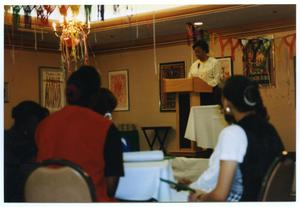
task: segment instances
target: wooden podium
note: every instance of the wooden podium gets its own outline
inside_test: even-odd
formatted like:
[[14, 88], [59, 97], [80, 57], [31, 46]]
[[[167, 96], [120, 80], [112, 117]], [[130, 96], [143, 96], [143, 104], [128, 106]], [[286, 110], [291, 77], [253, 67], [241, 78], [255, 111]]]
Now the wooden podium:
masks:
[[193, 144], [188, 140], [184, 138], [185, 131], [189, 114], [190, 108], [192, 106], [196, 106], [201, 105], [200, 100], [200, 93], [212, 93], [212, 87], [202, 80], [198, 78], [194, 78], [186, 79], [183, 78], [179, 79], [163, 79], [162, 90], [166, 93], [176, 93], [176, 138], [170, 141], [168, 145], [168, 151], [179, 153], [184, 153], [195, 152], [195, 144]]

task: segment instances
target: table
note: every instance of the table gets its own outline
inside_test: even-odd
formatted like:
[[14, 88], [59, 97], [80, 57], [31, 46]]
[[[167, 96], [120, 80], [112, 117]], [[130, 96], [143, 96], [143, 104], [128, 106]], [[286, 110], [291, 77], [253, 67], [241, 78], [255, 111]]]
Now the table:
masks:
[[208, 148], [214, 148], [218, 140], [218, 136], [220, 132], [223, 128], [227, 126], [227, 122], [225, 121], [224, 116], [220, 113], [220, 109], [219, 105], [209, 105], [207, 106], [195, 106], [191, 107], [187, 125], [184, 137], [192, 141], [196, 141], [197, 147]]
[[182, 191], [178, 192], [165, 183], [160, 181], [159, 178], [163, 178], [169, 180], [175, 181], [175, 178], [182, 178], [184, 177], [195, 181], [205, 169], [207, 169], [209, 161], [208, 159], [199, 158], [195, 158], [175, 157], [177, 158], [166, 160], [157, 161], [137, 162], [124, 162], [124, 171], [125, 173], [124, 177], [120, 177], [119, 184], [116, 193], [116, 198], [127, 201], [147, 201], [151, 199], [155, 199], [159, 202], [187, 202], [188, 194], [190, 194], [186, 191]]
[[[169, 131], [172, 127], [170, 126], [149, 126], [147, 127], [141, 127], [142, 130], [144, 134], [148, 144], [150, 148], [150, 150], [153, 150], [153, 146], [154, 146], [156, 140], [158, 140], [160, 147], [159, 149], [165, 152], [164, 143], [167, 137], [167, 135]], [[148, 136], [147, 131], [154, 131], [154, 135], [152, 141], [150, 141], [150, 137]], [[162, 135], [159, 133], [163, 133], [163, 137], [159, 136]]]
[[116, 193], [116, 198], [124, 200], [139, 201], [146, 201], [152, 199], [152, 198], [160, 202], [166, 202], [172, 200], [172, 193], [173, 189], [170, 188], [168, 184], [160, 181], [160, 178], [162, 178], [174, 181], [171, 164], [170, 160], [164, 160], [160, 161], [136, 162], [124, 162], [124, 170], [125, 176], [120, 178], [118, 187]]

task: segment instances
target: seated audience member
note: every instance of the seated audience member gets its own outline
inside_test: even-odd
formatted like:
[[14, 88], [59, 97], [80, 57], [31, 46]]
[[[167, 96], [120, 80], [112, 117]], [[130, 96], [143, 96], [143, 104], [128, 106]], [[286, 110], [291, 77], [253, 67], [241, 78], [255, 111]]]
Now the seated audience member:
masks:
[[112, 120], [112, 113], [116, 107], [117, 105], [117, 100], [113, 93], [109, 90], [109, 89], [101, 87], [99, 91], [93, 102], [91, 107], [97, 112], [99, 113], [110, 120]]
[[[232, 124], [224, 128], [220, 133], [217, 145], [210, 159], [209, 167], [199, 178], [195, 183], [191, 184], [194, 189], [201, 189], [189, 195], [189, 201], [256, 201], [262, 181], [270, 165], [276, 157], [280, 155], [283, 150], [283, 146], [280, 137], [272, 125], [268, 121], [267, 113], [260, 95], [258, 85], [243, 76], [233, 76], [226, 81], [222, 91], [222, 104], [226, 121]], [[184, 178], [181, 182], [189, 183]]]
[[12, 113], [12, 117], [14, 120], [14, 124], [9, 130], [5, 130], [4, 137], [4, 202], [18, 202], [23, 201], [23, 187], [25, 179], [30, 170], [28, 167], [33, 165], [36, 157], [37, 152], [36, 145], [34, 140], [34, 136], [36, 128], [40, 121], [46, 117], [50, 113], [47, 109], [32, 101], [23, 101], [13, 108]]
[[[224, 106], [229, 116], [232, 116], [233, 120], [238, 125], [242, 127], [246, 133], [247, 137], [248, 145], [245, 157], [243, 162], [240, 166], [243, 178], [243, 182], [244, 192], [242, 198], [243, 201], [255, 201], [258, 197], [263, 179], [268, 169], [275, 158], [281, 154], [284, 149], [284, 147], [280, 137], [273, 125], [268, 122], [269, 118], [267, 111], [263, 103], [259, 90], [259, 85], [243, 76], [234, 76], [227, 81], [223, 89]], [[247, 114], [244, 116], [239, 116], [240, 112]]]
[[[99, 113], [109, 120], [112, 120], [112, 113], [116, 107], [117, 105], [117, 99], [114, 95], [109, 89], [101, 87], [97, 95], [92, 102], [91, 107], [93, 110]], [[128, 150], [128, 145], [125, 138], [123, 136], [121, 139], [123, 152], [129, 151]]]
[[121, 142], [118, 130], [112, 122], [97, 113], [90, 108], [92, 101], [98, 92], [101, 85], [100, 76], [95, 67], [83, 65], [70, 76], [67, 82], [66, 94], [69, 105], [54, 113], [42, 122], [37, 129], [36, 140], [38, 151], [37, 160], [41, 161], [49, 159], [65, 159], [80, 165], [91, 177], [96, 188], [97, 201], [108, 202], [113, 200], [120, 176], [124, 175], [122, 152]]

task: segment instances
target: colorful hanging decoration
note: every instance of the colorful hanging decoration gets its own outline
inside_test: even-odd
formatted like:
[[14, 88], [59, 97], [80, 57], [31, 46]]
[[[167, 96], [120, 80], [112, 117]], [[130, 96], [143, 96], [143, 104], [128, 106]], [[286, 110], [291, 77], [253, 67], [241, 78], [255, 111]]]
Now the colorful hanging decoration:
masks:
[[97, 14], [98, 20], [99, 20], [101, 16], [101, 21], [104, 21], [104, 5], [97, 5], [97, 9], [98, 13]]
[[200, 26], [196, 26], [192, 23], [187, 23], [186, 26], [187, 42], [189, 46], [191, 44], [191, 40], [193, 40], [193, 43], [197, 42], [199, 40], [203, 40], [209, 43], [210, 39], [210, 34], [207, 30], [201, 29], [201, 27]]
[[60, 13], [63, 17], [63, 22], [66, 23], [67, 21], [66, 16], [67, 18], [67, 13], [69, 6], [67, 5], [62, 5], [60, 6], [59, 7], [59, 11]]
[[55, 21], [53, 24], [53, 29], [56, 35], [56, 36], [60, 38], [60, 44], [61, 56], [62, 64], [67, 68], [69, 73], [73, 71], [71, 68], [71, 63], [75, 63], [75, 70], [77, 66], [77, 63], [82, 64], [88, 64], [87, 36], [90, 31], [90, 22], [86, 25], [84, 25], [79, 21], [76, 20], [75, 16], [79, 14], [76, 12], [80, 9], [77, 7], [70, 7], [72, 11], [73, 15], [73, 19], [69, 21], [66, 20], [67, 8], [65, 5], [64, 7], [60, 7], [61, 15], [65, 16], [64, 17], [64, 21], [57, 29]]
[[186, 24], [186, 30], [187, 44], [190, 45], [191, 45], [191, 41], [193, 40], [193, 29], [194, 31], [193, 24], [190, 22]]
[[16, 30], [19, 26], [20, 21], [20, 17], [19, 13], [22, 7], [23, 6], [21, 6], [17, 5], [13, 6], [13, 25]]
[[91, 22], [91, 11], [92, 5], [84, 5], [85, 15], [86, 20], [86, 24], [88, 24], [88, 22]]
[[55, 9], [57, 7], [54, 5], [45, 5], [43, 6], [44, 10], [44, 15], [42, 20], [45, 25], [49, 24], [48, 23], [48, 19], [49, 17]]
[[234, 39], [230, 37], [231, 38], [227, 38], [225, 39], [221, 36], [223, 35], [218, 34], [218, 36], [221, 52], [221, 57], [224, 57], [224, 51], [226, 46], [230, 46], [232, 60], [234, 61], [235, 59], [235, 52], [237, 48], [241, 46], [241, 40], [237, 39], [234, 44]]
[[37, 19], [42, 23], [43, 23], [44, 15], [44, 10], [43, 5], [36, 5], [35, 7], [37, 15]]
[[24, 16], [24, 20], [25, 28], [31, 28], [31, 13], [35, 6], [33, 5], [23, 5], [22, 8], [23, 6]]
[[256, 39], [254, 39], [243, 41], [242, 39], [243, 51], [243, 71], [244, 75], [255, 81], [260, 84], [271, 84], [272, 82], [273, 73], [272, 66], [273, 68], [272, 53], [272, 40], [268, 39], [260, 38]]
[[289, 57], [292, 59], [294, 56], [294, 48], [296, 40], [296, 34], [290, 34], [292, 35], [288, 35], [284, 37], [283, 38], [284, 42], [289, 48]]
[[80, 7], [80, 5], [70, 5], [70, 7], [73, 17], [77, 17], [79, 13]]
[[8, 12], [11, 8], [11, 6], [9, 5], [4, 5], [5, 14], [6, 16]]
[[116, 15], [120, 13], [120, 5], [113, 5], [113, 13]]

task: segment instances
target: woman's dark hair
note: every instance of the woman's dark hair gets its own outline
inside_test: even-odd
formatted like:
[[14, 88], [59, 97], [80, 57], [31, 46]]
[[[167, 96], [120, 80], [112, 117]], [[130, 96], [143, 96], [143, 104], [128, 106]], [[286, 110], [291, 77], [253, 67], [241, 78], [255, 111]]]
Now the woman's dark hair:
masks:
[[11, 115], [15, 122], [15, 125], [19, 125], [24, 124], [32, 117], [36, 117], [38, 121], [40, 121], [50, 114], [48, 110], [37, 103], [33, 101], [22, 101], [12, 109], [12, 111]]
[[86, 65], [82, 65], [78, 70], [73, 73], [72, 73], [67, 82], [66, 94], [67, 100], [68, 103], [73, 105], [88, 106], [90, 101], [93, 96], [97, 94], [101, 85], [101, 81], [100, 76], [98, 72], [94, 67]]
[[91, 107], [94, 110], [99, 113], [103, 115], [108, 112], [110, 113], [113, 112], [117, 105], [117, 100], [113, 93], [108, 89], [106, 88], [100, 88], [100, 89], [96, 97], [94, 102]]
[[257, 83], [243, 76], [239, 75], [235, 75], [230, 77], [230, 78], [226, 80], [223, 88], [222, 95], [233, 104], [236, 109], [241, 112], [254, 111], [259, 115], [265, 119], [268, 119], [268, 116], [266, 108], [263, 104], [263, 100], [262, 99], [259, 91], [259, 87]]
[[209, 47], [206, 41], [202, 40], [199, 40], [193, 44], [193, 49], [195, 49], [197, 47], [203, 48], [201, 49], [203, 50], [207, 53], [209, 53]]

